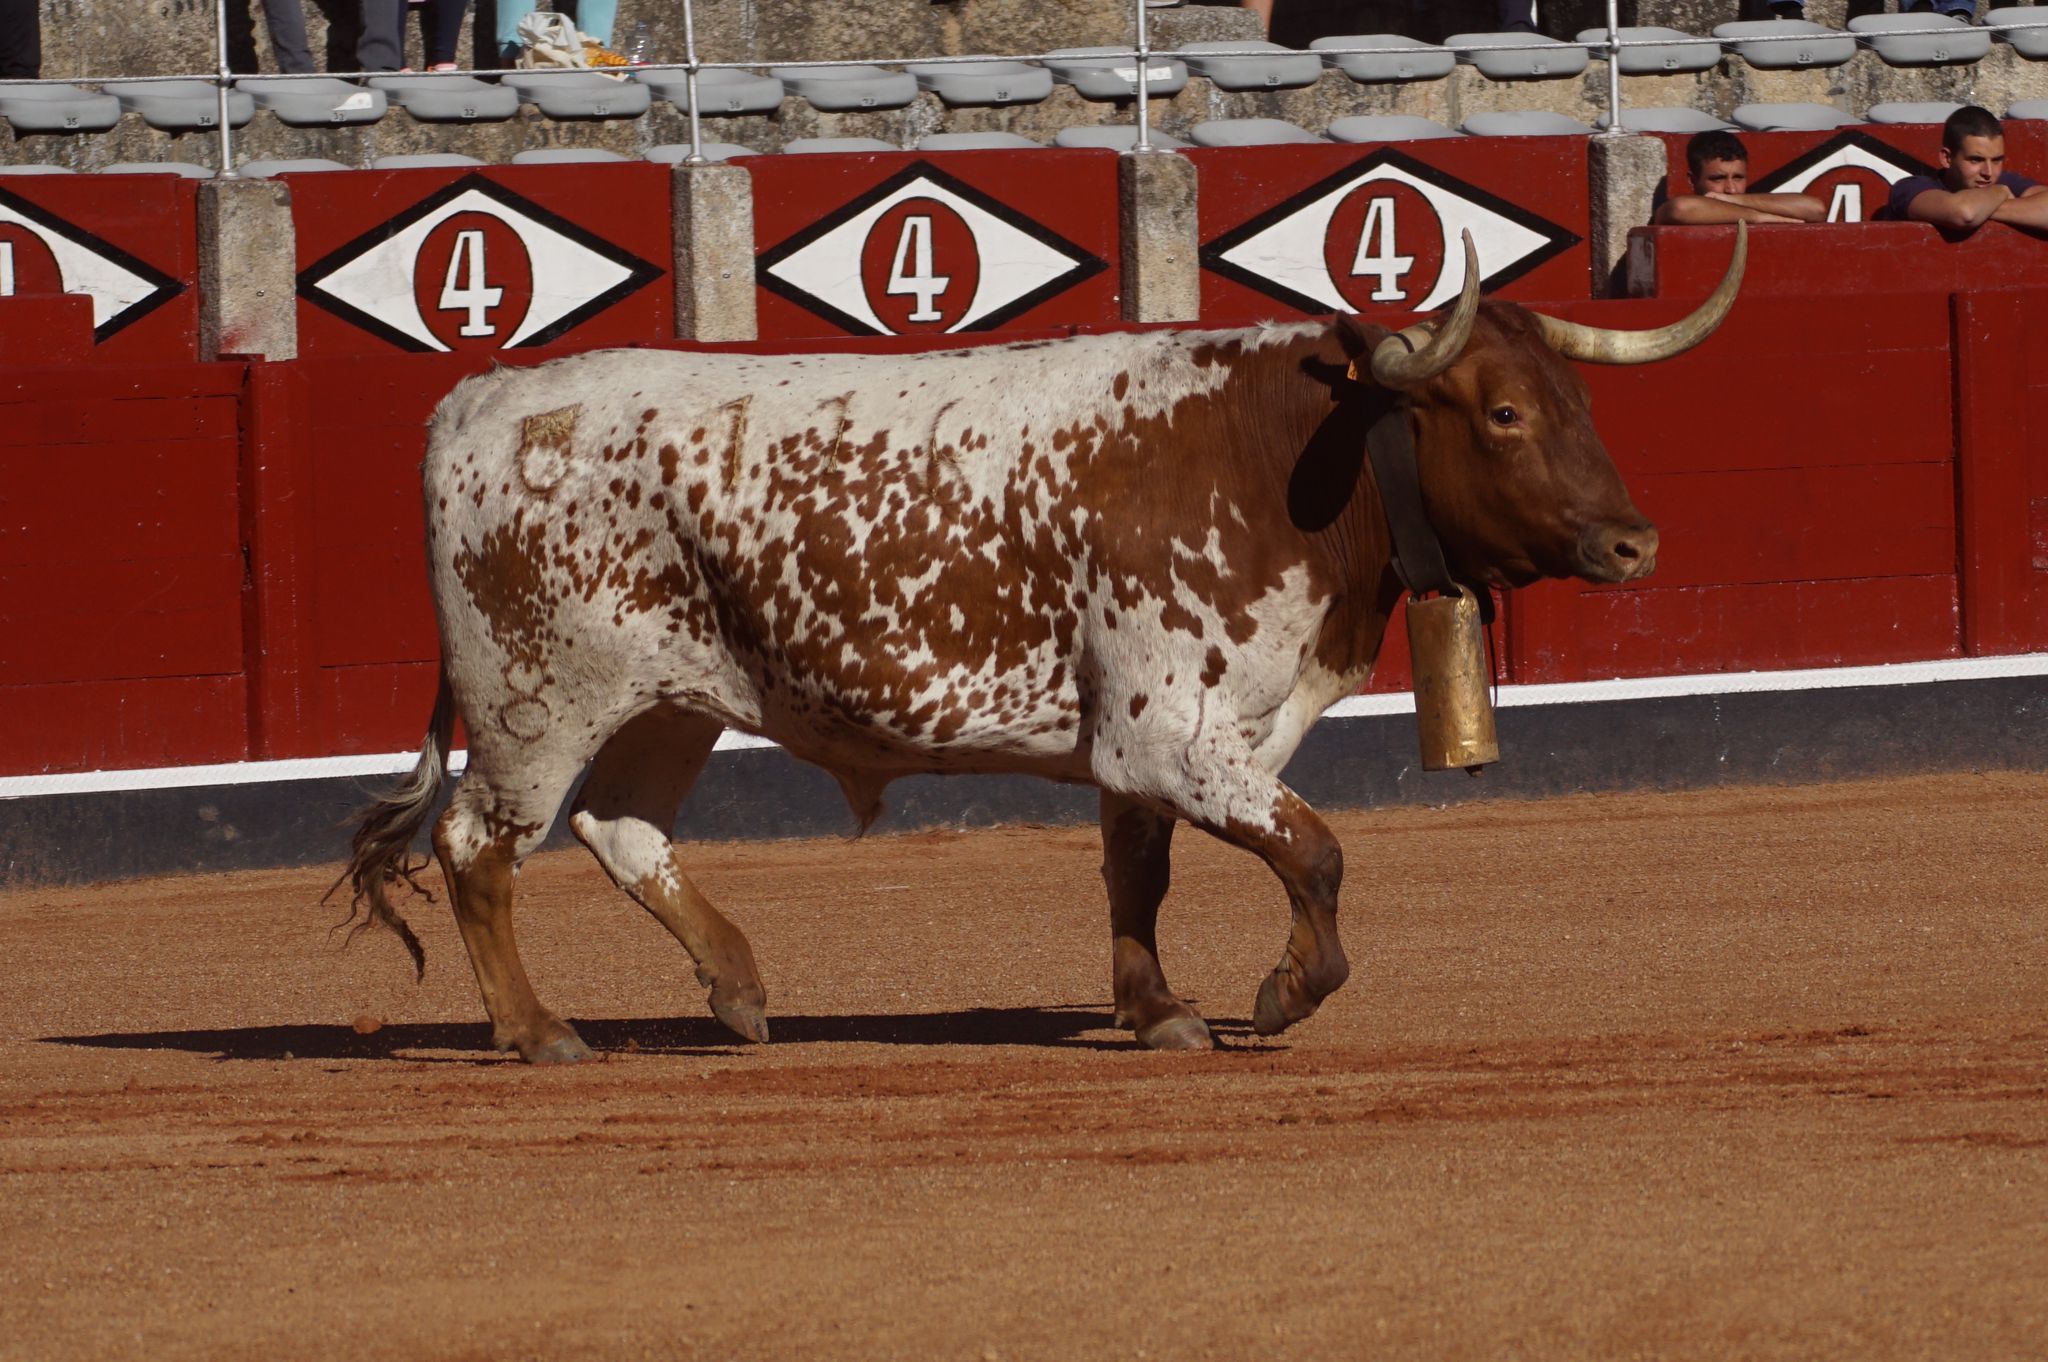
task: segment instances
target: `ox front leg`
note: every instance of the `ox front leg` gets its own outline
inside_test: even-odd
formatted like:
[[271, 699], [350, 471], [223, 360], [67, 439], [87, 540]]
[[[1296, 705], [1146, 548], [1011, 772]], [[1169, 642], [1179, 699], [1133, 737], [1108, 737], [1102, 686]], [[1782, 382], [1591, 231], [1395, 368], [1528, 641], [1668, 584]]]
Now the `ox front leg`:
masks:
[[1104, 850], [1103, 872], [1109, 900], [1113, 938], [1112, 970], [1117, 1026], [1132, 1030], [1141, 1044], [1154, 1049], [1206, 1049], [1214, 1046], [1208, 1027], [1196, 1011], [1169, 989], [1157, 956], [1156, 925], [1158, 910], [1170, 883], [1170, 845], [1175, 820], [1125, 797], [1104, 791], [1101, 797], [1101, 827]]
[[1323, 999], [1345, 983], [1350, 968], [1338, 935], [1336, 912], [1342, 873], [1342, 848], [1320, 817], [1246, 751], [1229, 744], [1205, 745], [1198, 736], [1186, 744], [1187, 759], [1165, 771], [1122, 774], [1139, 779], [1155, 800], [1177, 809], [1193, 825], [1259, 856], [1282, 882], [1292, 904], [1292, 926], [1284, 956], [1259, 989], [1253, 1016], [1254, 1029], [1261, 1035], [1274, 1035], [1313, 1014]]
[[499, 1049], [515, 1049], [529, 1063], [572, 1063], [589, 1058], [591, 1053], [571, 1026], [539, 1003], [524, 969], [513, 934], [511, 911], [514, 871], [522, 851], [515, 834], [487, 837], [485, 824], [459, 790], [456, 799], [435, 825], [433, 840], [449, 889], [460, 932], [468, 950], [493, 1028], [493, 1040]]
[[1336, 912], [1343, 867], [1341, 846], [1320, 817], [1291, 791], [1276, 781], [1269, 824], [1251, 826], [1242, 842], [1262, 856], [1287, 889], [1292, 909], [1291, 933], [1281, 960], [1260, 986], [1254, 1009], [1253, 1028], [1259, 1035], [1274, 1035], [1313, 1014], [1322, 1000], [1345, 983], [1350, 968], [1337, 931]]

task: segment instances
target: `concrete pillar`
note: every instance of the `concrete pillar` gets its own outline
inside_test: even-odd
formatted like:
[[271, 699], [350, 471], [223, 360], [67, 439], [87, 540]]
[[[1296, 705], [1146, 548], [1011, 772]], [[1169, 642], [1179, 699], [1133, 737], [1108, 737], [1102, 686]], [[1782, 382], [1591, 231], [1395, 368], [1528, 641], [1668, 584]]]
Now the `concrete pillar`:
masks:
[[1629, 229], [1649, 223], [1655, 189], [1668, 171], [1664, 142], [1648, 135], [1597, 136], [1587, 139], [1589, 164], [1591, 285], [1594, 297], [1620, 296], [1625, 292], [1622, 267], [1627, 253]]
[[1119, 164], [1119, 203], [1122, 249], [1122, 319], [1145, 322], [1196, 320], [1200, 314], [1200, 282], [1196, 168], [1190, 160], [1170, 152], [1155, 151], [1122, 155]]
[[248, 355], [276, 362], [297, 357], [296, 248], [289, 187], [278, 179], [208, 179], [197, 186], [198, 276], [200, 295], [200, 359], [210, 361], [224, 355]]
[[673, 172], [672, 191], [674, 246], [675, 328], [679, 338], [707, 341], [751, 340], [758, 338], [754, 265], [755, 250], [751, 176], [745, 168], [721, 164], [678, 165]]

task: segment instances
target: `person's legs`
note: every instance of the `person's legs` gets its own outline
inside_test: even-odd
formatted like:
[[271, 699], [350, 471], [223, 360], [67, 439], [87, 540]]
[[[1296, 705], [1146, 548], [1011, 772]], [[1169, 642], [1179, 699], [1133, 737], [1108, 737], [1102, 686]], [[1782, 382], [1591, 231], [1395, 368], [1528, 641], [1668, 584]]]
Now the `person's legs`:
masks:
[[495, 8], [495, 36], [503, 65], [510, 66], [523, 45], [518, 34], [519, 23], [536, 9], [536, 0], [497, 0]]
[[405, 0], [359, 0], [362, 28], [356, 52], [359, 69], [370, 72], [395, 71], [404, 66]]
[[317, 69], [309, 49], [301, 0], [264, 0], [264, 14], [278, 71], [290, 74], [311, 74]]
[[0, 0], [0, 78], [33, 79], [40, 77], [41, 56], [38, 0]]
[[617, 8], [617, 0], [574, 0], [573, 15], [579, 31], [606, 47], [611, 47]]
[[1499, 0], [1499, 26], [1502, 31], [1534, 31], [1536, 27], [1536, 0]]
[[456, 54], [462, 22], [469, 5], [469, 0], [426, 0], [422, 15], [424, 61], [428, 68], [457, 64]]

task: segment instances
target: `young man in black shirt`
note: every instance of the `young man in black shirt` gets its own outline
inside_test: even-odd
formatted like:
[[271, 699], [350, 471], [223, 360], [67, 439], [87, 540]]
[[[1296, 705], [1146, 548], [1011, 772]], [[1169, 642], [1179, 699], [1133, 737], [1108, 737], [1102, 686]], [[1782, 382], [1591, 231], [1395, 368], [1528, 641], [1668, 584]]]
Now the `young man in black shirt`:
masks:
[[2005, 143], [2002, 125], [1987, 109], [1968, 105], [1952, 114], [1944, 124], [1939, 176], [1914, 176], [1895, 182], [1885, 206], [1876, 215], [1879, 220], [1925, 221], [1950, 234], [1969, 234], [1987, 221], [1999, 221], [2038, 231], [2048, 231], [2048, 187], [2005, 170]]

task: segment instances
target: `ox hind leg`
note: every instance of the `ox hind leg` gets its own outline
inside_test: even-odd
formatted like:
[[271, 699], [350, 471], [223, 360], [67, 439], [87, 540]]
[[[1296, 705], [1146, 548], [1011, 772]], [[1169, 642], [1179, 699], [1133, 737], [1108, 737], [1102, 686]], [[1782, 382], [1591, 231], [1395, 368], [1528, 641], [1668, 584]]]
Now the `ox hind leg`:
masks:
[[766, 1042], [765, 995], [747, 938], [706, 900], [685, 873], [669, 837], [681, 805], [708, 758], [723, 725], [665, 705], [629, 720], [602, 748], [572, 811], [570, 825], [611, 877], [673, 935], [696, 963], [698, 981], [709, 988], [709, 1007], [721, 1022], [746, 1040]]
[[1170, 884], [1170, 848], [1175, 819], [1106, 789], [1101, 796], [1101, 829], [1104, 851], [1103, 874], [1109, 898], [1113, 940], [1112, 967], [1117, 1026], [1132, 1030], [1141, 1044], [1154, 1049], [1205, 1049], [1214, 1045], [1207, 1026], [1194, 1009], [1170, 991], [1157, 957], [1156, 930], [1157, 912]]
[[534, 993], [517, 949], [511, 916], [514, 877], [519, 863], [541, 844], [584, 758], [543, 741], [513, 750], [500, 750], [472, 733], [470, 765], [433, 832], [433, 843], [449, 887], [452, 904], [493, 1028], [493, 1041], [501, 1049], [515, 1049], [529, 1063], [576, 1062], [591, 1054], [570, 1025], [541, 1004]]
[[1124, 764], [1096, 773], [1106, 789], [1114, 785], [1130, 795], [1170, 809], [1204, 831], [1258, 855], [1284, 885], [1292, 910], [1292, 925], [1283, 957], [1259, 988], [1252, 1019], [1256, 1033], [1273, 1036], [1314, 1013], [1322, 1000], [1345, 983], [1350, 969], [1338, 934], [1336, 911], [1342, 876], [1342, 847], [1319, 816], [1239, 743], [1212, 740], [1199, 732], [1183, 744], [1125, 744], [1110, 751], [1177, 751], [1180, 757], [1148, 771]]

